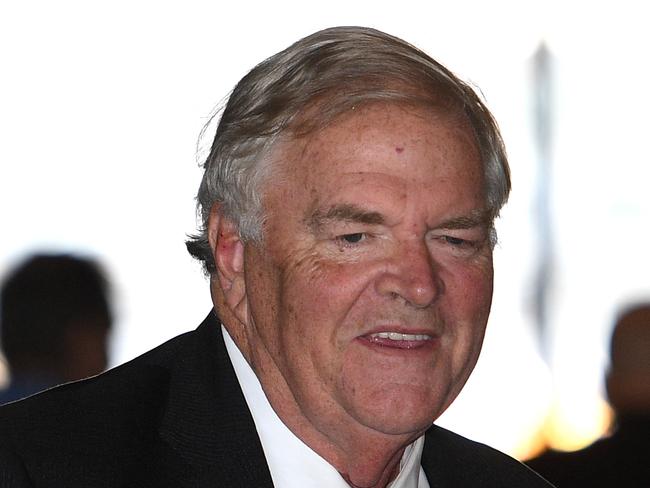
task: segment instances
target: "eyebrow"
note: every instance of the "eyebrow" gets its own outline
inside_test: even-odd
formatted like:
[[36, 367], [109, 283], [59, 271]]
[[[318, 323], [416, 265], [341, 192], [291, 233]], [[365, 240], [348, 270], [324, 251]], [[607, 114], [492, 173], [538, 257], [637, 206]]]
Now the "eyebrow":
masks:
[[[316, 230], [321, 228], [328, 223], [338, 221], [353, 223], [359, 223], [371, 225], [382, 225], [386, 222], [384, 216], [379, 212], [367, 210], [355, 204], [338, 204], [332, 206], [325, 211], [322, 209], [316, 209], [310, 216], [305, 219], [309, 227]], [[493, 220], [492, 213], [487, 210], [478, 210], [467, 215], [452, 218], [443, 222], [436, 227], [440, 229], [469, 229], [484, 226], [491, 227]]]
[[338, 204], [332, 206], [325, 211], [321, 209], [315, 210], [306, 220], [308, 225], [313, 229], [318, 229], [330, 222], [335, 221], [340, 221], [354, 223], [359, 223], [371, 225], [381, 225], [385, 223], [385, 219], [383, 215], [378, 212], [373, 211], [369, 211], [363, 208], [353, 204]]
[[438, 225], [437, 228], [444, 229], [468, 229], [483, 226], [491, 226], [493, 219], [490, 212], [481, 210], [473, 212], [469, 215], [452, 218]]

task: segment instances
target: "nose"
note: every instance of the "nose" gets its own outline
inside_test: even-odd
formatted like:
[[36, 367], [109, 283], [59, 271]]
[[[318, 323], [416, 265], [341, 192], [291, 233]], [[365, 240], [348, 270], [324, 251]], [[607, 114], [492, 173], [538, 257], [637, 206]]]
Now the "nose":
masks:
[[396, 297], [403, 299], [407, 304], [417, 308], [424, 308], [432, 304], [444, 291], [444, 283], [440, 277], [439, 268], [432, 258], [424, 242], [401, 245], [401, 250], [394, 255], [383, 274], [376, 280], [376, 288], [378, 293], [383, 296]]

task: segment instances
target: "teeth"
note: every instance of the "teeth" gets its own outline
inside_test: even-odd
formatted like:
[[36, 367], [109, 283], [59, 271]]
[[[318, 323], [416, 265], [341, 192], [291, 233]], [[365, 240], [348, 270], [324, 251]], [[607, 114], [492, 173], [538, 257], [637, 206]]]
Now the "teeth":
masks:
[[423, 334], [405, 334], [394, 332], [381, 332], [379, 333], [371, 334], [371, 338], [377, 338], [388, 339], [398, 341], [420, 341], [427, 340], [431, 339], [431, 336]]

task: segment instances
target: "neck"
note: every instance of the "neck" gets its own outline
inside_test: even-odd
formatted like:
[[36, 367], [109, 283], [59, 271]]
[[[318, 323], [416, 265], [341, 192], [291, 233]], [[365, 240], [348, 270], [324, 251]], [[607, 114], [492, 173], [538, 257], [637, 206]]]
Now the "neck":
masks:
[[340, 473], [344, 480], [353, 488], [384, 488], [398, 475], [400, 462], [404, 449], [401, 449], [385, 467], [384, 469], [378, 470], [372, 467], [368, 470], [364, 464], [352, 464], [356, 469], [351, 473]]
[[295, 435], [334, 467], [352, 488], [384, 488], [397, 476], [402, 456], [407, 445], [414, 441], [417, 436], [393, 436], [370, 431], [366, 428], [350, 425], [344, 429], [331, 430], [321, 425], [315, 426], [294, 409], [285, 405], [281, 405], [267, 394], [267, 398], [282, 421]]

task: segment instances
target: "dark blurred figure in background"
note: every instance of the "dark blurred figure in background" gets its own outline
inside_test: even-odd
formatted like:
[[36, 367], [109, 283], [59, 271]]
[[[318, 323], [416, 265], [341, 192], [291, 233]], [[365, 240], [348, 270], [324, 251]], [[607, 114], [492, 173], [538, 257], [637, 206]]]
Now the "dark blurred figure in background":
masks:
[[1, 347], [8, 363], [11, 379], [7, 389], [0, 391], [0, 404], [15, 400], [55, 385], [98, 374], [107, 367], [107, 341], [112, 319], [108, 296], [108, 283], [98, 265], [92, 261], [67, 255], [36, 255], [19, 264], [6, 278], [2, 285], [0, 297], [0, 317]]
[[615, 326], [611, 343], [611, 362], [606, 381], [608, 398], [616, 416], [613, 434], [596, 442], [584, 449], [574, 452], [549, 451], [527, 463], [559, 488], [576, 488], [587, 487], [646, 488], [650, 486], [650, 302], [630, 308], [621, 315]]

